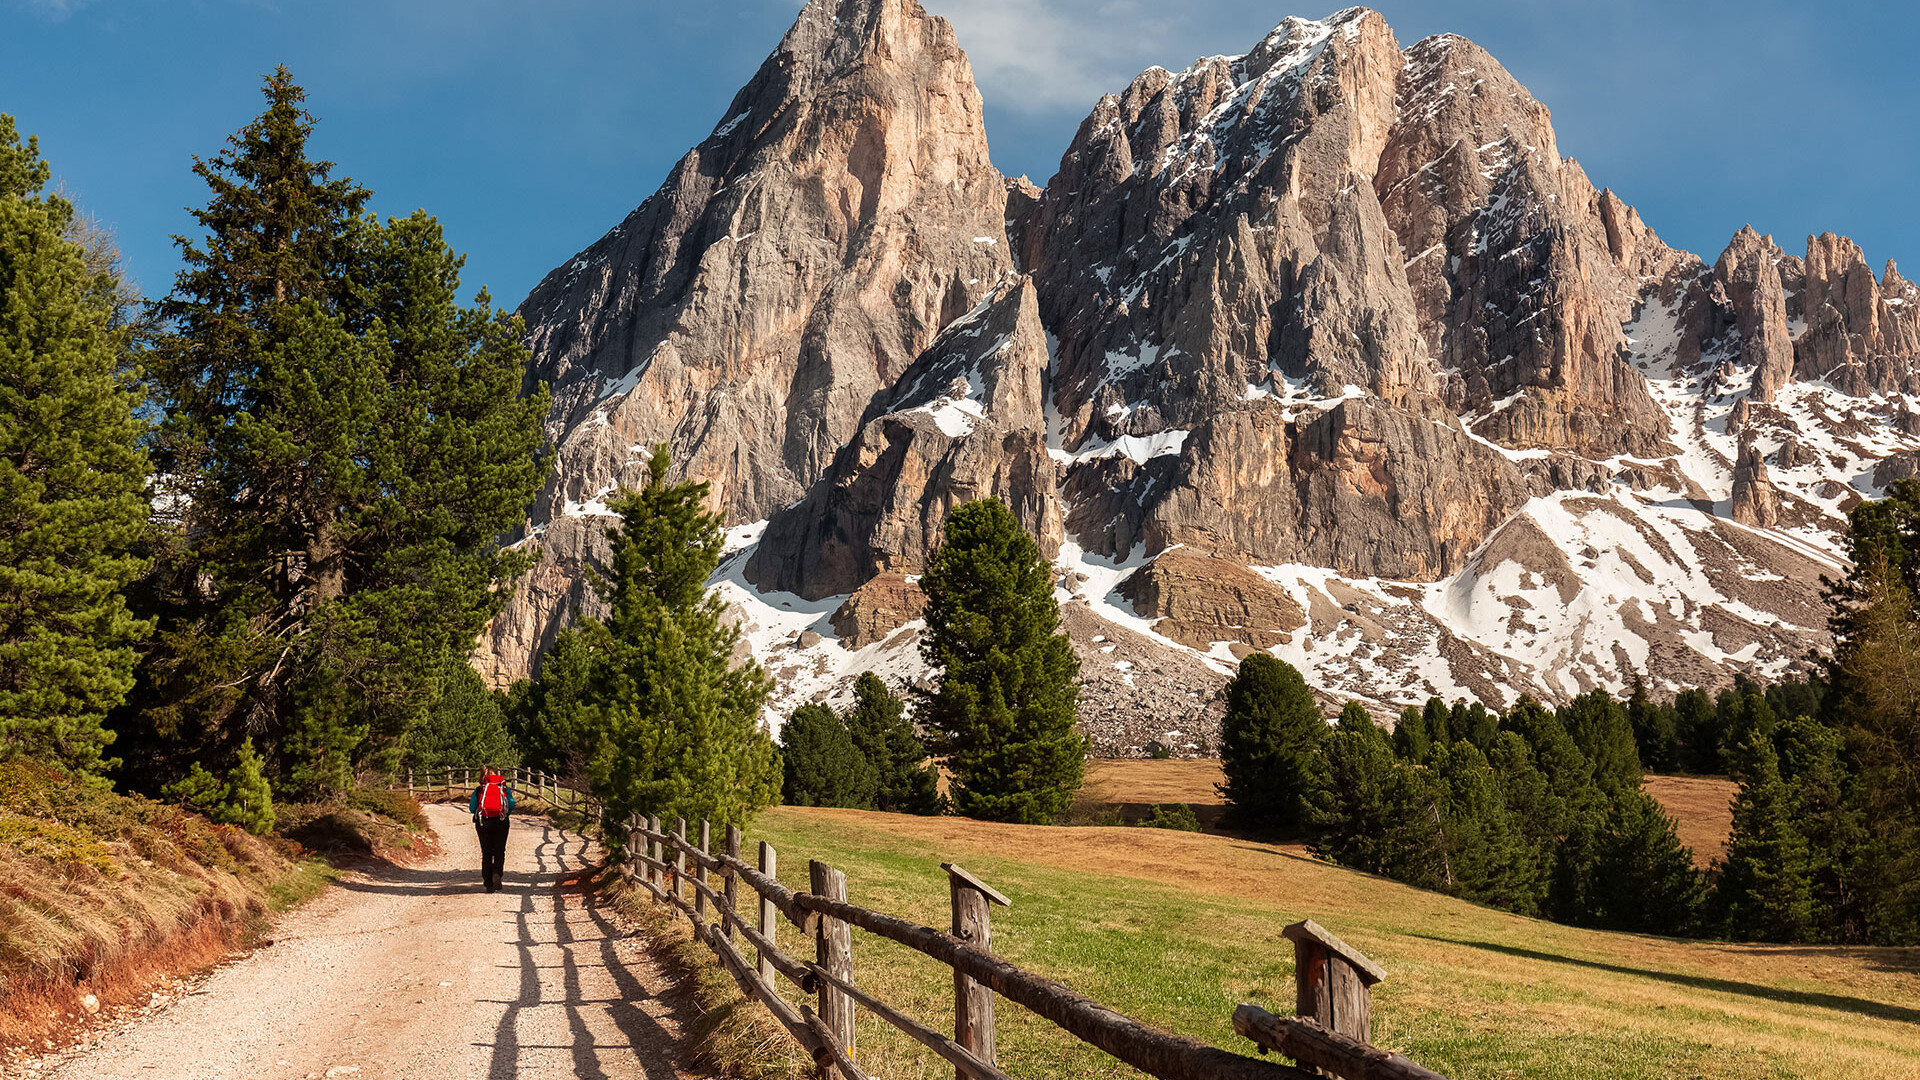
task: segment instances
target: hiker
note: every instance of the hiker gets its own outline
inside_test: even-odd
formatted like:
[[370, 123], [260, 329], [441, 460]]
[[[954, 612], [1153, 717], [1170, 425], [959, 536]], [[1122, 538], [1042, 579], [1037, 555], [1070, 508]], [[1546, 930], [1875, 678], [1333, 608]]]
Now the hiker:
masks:
[[509, 819], [515, 808], [514, 794], [504, 777], [489, 770], [485, 771], [482, 783], [470, 797], [470, 810], [482, 852], [481, 870], [484, 887], [488, 893], [500, 891], [504, 869], [504, 858]]

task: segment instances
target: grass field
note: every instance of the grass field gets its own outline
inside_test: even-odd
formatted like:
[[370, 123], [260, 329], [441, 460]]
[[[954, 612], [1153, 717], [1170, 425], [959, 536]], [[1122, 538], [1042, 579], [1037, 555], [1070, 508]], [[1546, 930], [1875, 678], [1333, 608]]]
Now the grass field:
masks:
[[[852, 901], [943, 927], [949, 917], [942, 860], [956, 861], [1012, 897], [1013, 908], [993, 910], [995, 951], [1127, 1013], [1244, 1052], [1252, 1048], [1230, 1030], [1231, 1009], [1242, 1000], [1291, 1013], [1291, 946], [1278, 933], [1289, 922], [1311, 916], [1384, 965], [1390, 978], [1374, 990], [1375, 1039], [1455, 1078], [1908, 1078], [1920, 1076], [1920, 951], [1726, 945], [1586, 931], [1501, 913], [1314, 861], [1299, 851], [1222, 836], [1115, 827], [1027, 827], [838, 810], [779, 808], [761, 815], [747, 835], [777, 845], [783, 881], [804, 889], [809, 856], [847, 871]], [[951, 1023], [951, 972], [903, 948], [856, 930], [854, 971], [863, 987], [939, 1028]], [[1003, 1001], [999, 1011], [1001, 1062], [1016, 1077], [1112, 1077], [1132, 1072]], [[892, 1080], [952, 1075], [949, 1068], [863, 1012], [859, 1022], [860, 1060]], [[797, 954], [807, 949], [785, 923], [781, 940]]]

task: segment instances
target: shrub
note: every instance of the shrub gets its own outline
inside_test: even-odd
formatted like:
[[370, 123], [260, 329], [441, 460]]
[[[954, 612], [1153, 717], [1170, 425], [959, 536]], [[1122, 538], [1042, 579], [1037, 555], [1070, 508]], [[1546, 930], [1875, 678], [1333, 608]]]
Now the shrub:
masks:
[[1151, 808], [1147, 816], [1138, 823], [1141, 827], [1158, 828], [1189, 832], [1201, 832], [1201, 825], [1193, 808], [1186, 804], [1177, 804], [1172, 806], [1165, 807], [1157, 805]]
[[857, 749], [845, 724], [825, 705], [809, 704], [800, 706], [782, 728], [783, 785], [781, 798], [789, 805], [873, 809], [878, 780], [871, 765]]

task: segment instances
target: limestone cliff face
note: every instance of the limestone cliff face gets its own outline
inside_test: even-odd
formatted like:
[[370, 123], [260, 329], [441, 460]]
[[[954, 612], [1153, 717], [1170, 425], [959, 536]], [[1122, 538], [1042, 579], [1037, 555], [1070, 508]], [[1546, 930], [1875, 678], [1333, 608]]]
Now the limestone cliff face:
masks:
[[919, 574], [953, 506], [977, 497], [1005, 499], [1052, 558], [1086, 682], [1082, 722], [1108, 752], [1206, 734], [1229, 663], [1255, 649], [1277, 652], [1330, 692], [1395, 704], [1436, 695], [1559, 699], [1641, 675], [1657, 688], [1776, 674], [1825, 641], [1818, 579], [1839, 571], [1845, 511], [1920, 462], [1920, 291], [1890, 263], [1877, 278], [1852, 240], [1823, 234], [1795, 256], [1748, 227], [1711, 261], [1666, 246], [1633, 209], [1559, 153], [1548, 110], [1481, 48], [1450, 34], [1403, 46], [1374, 11], [1287, 19], [1243, 54], [1148, 71], [1093, 104], [1044, 187], [994, 171], [968, 66], [949, 27], [908, 0], [814, 0], [715, 129], [626, 221], [550, 275], [524, 304], [538, 377], [554, 383], [559, 472], [520, 541], [539, 545], [542, 558], [483, 642], [480, 664], [497, 683], [523, 673], [573, 606], [593, 607], [580, 581], [603, 547], [605, 498], [641, 476], [650, 444], [669, 442], [679, 474], [706, 479], [736, 533], [739, 546], [717, 581], [782, 685], [778, 710], [834, 694], [860, 666], [913, 682]]
[[[949, 322], [971, 309], [1012, 267], [1005, 240], [1003, 180], [989, 160], [979, 95], [950, 25], [909, 0], [813, 0], [708, 137], [680, 160], [663, 186], [609, 233], [548, 275], [521, 306], [536, 360], [531, 375], [555, 389], [549, 431], [559, 449], [555, 480], [533, 511], [544, 551], [596, 551], [606, 522], [592, 520], [607, 494], [643, 482], [648, 448], [663, 441], [672, 449], [676, 475], [710, 481], [715, 505], [732, 522], [754, 521], [801, 497], [855, 435], [872, 396], [892, 383]], [[527, 670], [526, 642], [548, 642], [576, 596], [556, 586], [569, 575], [547, 561], [526, 581], [483, 645], [482, 667], [499, 680]]]
[[1406, 255], [1406, 273], [1422, 331], [1449, 377], [1449, 404], [1470, 415], [1476, 432], [1510, 447], [1567, 450], [1595, 458], [1620, 453], [1656, 456], [1664, 444], [1664, 421], [1637, 372], [1625, 361], [1623, 324], [1631, 318], [1643, 279], [1686, 257], [1670, 251], [1612, 192], [1597, 191], [1577, 164], [1559, 156], [1547, 111], [1482, 48], [1454, 35], [1439, 35], [1408, 48], [1398, 84], [1397, 118], [1382, 153], [1372, 186]]
[[810, 599], [851, 592], [878, 573], [918, 574], [936, 545], [948, 514], [959, 504], [984, 497], [1006, 501], [1051, 559], [1064, 537], [1053, 462], [1046, 444], [1043, 404], [1048, 355], [1032, 282], [1024, 276], [1001, 283], [979, 306], [950, 325], [889, 391], [873, 400], [868, 419], [805, 498], [773, 515], [746, 569], [748, 579], [762, 588], [796, 593]]

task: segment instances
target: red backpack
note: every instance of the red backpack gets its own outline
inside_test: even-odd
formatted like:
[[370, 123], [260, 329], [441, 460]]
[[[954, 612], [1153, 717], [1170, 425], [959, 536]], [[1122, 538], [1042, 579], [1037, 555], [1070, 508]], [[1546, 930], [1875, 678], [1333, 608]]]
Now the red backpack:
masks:
[[480, 812], [484, 817], [495, 818], [505, 817], [504, 778], [498, 774], [485, 777], [480, 799]]

